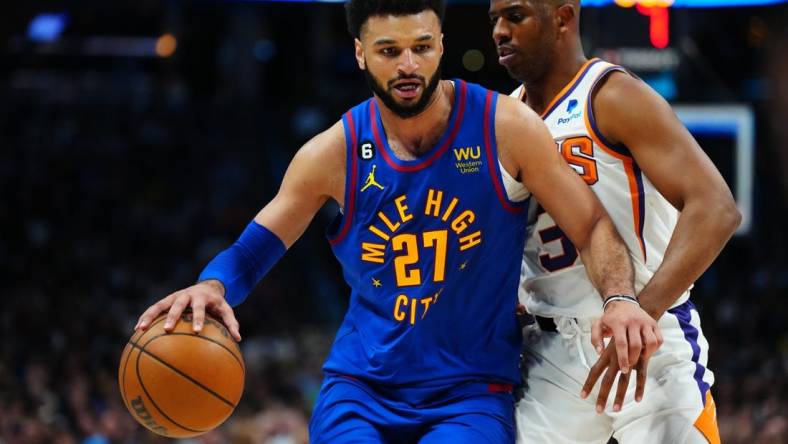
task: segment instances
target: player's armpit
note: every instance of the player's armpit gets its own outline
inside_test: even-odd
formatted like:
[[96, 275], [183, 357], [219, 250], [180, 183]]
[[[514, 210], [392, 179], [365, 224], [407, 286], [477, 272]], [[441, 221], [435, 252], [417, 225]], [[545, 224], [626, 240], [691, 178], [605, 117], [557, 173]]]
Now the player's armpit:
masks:
[[296, 154], [288, 167], [277, 195], [255, 216], [255, 221], [273, 232], [288, 248], [302, 235], [317, 212], [330, 198], [343, 205], [345, 183], [346, 155], [345, 136], [341, 120], [327, 130], [307, 142]]

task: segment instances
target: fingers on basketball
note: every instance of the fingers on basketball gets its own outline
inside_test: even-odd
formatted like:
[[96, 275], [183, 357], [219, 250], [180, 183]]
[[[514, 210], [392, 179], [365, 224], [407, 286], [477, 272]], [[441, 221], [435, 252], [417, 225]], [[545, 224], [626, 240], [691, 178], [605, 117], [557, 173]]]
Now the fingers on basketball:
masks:
[[207, 432], [219, 426], [230, 416], [240, 400], [244, 385], [245, 365], [238, 345], [221, 322], [211, 316], [206, 316], [203, 330], [198, 334], [194, 334], [191, 313], [183, 313], [169, 334], [162, 328], [166, 318], [163, 314], [154, 320], [146, 331], [138, 330], [130, 338], [121, 357], [118, 376], [120, 391], [124, 402], [132, 416], [145, 427], [158, 434], [173, 438], [182, 438], [196, 436]]

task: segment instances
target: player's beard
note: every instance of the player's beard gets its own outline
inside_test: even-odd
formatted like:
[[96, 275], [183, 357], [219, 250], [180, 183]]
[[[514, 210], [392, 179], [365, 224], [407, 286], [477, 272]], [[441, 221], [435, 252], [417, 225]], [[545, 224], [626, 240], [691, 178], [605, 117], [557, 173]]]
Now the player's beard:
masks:
[[[401, 118], [406, 119], [413, 117], [421, 113], [427, 106], [430, 103], [440, 81], [441, 67], [440, 64], [428, 82], [424, 77], [417, 75], [401, 75], [393, 79], [388, 81], [385, 87], [382, 84], [368, 69], [363, 70], [367, 82], [375, 95], [381, 99], [384, 105]], [[421, 97], [414, 103], [404, 105], [397, 102], [393, 94], [393, 84], [398, 81], [407, 80], [418, 80], [421, 84], [423, 91]]]

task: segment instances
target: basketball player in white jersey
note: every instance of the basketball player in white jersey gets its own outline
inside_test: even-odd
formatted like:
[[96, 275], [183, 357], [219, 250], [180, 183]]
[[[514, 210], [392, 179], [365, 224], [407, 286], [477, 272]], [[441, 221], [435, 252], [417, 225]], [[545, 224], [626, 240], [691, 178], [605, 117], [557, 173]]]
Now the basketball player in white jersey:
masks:
[[[664, 100], [639, 79], [618, 66], [584, 56], [579, 33], [579, 0], [491, 0], [489, 13], [501, 63], [522, 85], [513, 93], [541, 115], [551, 132], [561, 154], [599, 197], [627, 245], [635, 267], [637, 303], [657, 320], [665, 341], [638, 375], [649, 375], [638, 386], [645, 384], [645, 393], [629, 388], [629, 375], [620, 374], [612, 408], [605, 406], [609, 391], [619, 373], [615, 346], [604, 347], [601, 337], [606, 336], [604, 301], [592, 286], [574, 247], [543, 209], [531, 205], [520, 295], [521, 302], [538, 322], [527, 329], [523, 368], [525, 392], [517, 407], [518, 441], [522, 443], [606, 443], [611, 436], [621, 443], [719, 443], [713, 400], [710, 391], [714, 375], [706, 367], [708, 346], [701, 329], [698, 314], [689, 299], [689, 288], [713, 261], [740, 223], [740, 214], [723, 178]], [[601, 388], [593, 388], [604, 370]], [[566, 205], [572, 205], [572, 196], [566, 196]], [[629, 342], [640, 343], [635, 333]]]

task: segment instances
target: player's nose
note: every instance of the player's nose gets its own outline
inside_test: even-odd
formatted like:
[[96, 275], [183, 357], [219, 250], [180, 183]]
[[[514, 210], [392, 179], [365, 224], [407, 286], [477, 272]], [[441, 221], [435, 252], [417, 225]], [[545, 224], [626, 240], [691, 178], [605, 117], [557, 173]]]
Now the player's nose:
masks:
[[499, 18], [496, 21], [493, 27], [493, 38], [497, 45], [498, 44], [505, 43], [511, 40], [511, 30], [507, 24], [506, 21]]
[[406, 48], [401, 54], [399, 60], [398, 67], [397, 67], [400, 72], [407, 74], [411, 74], [415, 72], [418, 67], [418, 64], [412, 50]]

